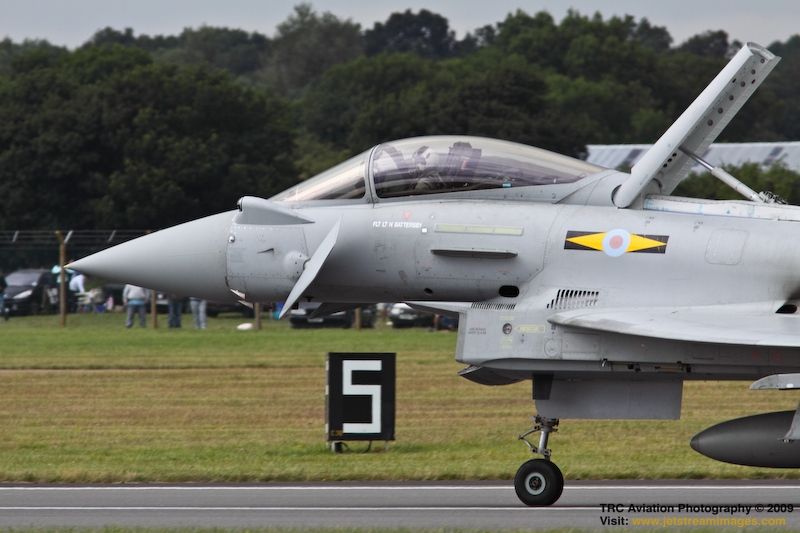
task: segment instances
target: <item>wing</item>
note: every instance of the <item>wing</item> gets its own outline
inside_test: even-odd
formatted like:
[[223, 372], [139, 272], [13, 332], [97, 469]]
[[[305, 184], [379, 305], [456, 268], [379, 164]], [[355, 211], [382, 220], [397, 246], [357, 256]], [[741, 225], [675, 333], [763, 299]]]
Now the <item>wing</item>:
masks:
[[605, 332], [674, 340], [735, 345], [781, 347], [800, 347], [800, 315], [778, 314], [765, 310], [766, 305], [736, 305], [731, 306], [676, 307], [664, 308], [620, 308], [570, 311], [556, 314], [547, 319], [553, 324]]
[[659, 183], [661, 194], [670, 194], [687, 175], [693, 162], [681, 149], [702, 155], [772, 70], [780, 58], [757, 44], [747, 43], [684, 112], [632, 168], [630, 177], [620, 186], [614, 196], [615, 205], [622, 208], [630, 206], [654, 179]]

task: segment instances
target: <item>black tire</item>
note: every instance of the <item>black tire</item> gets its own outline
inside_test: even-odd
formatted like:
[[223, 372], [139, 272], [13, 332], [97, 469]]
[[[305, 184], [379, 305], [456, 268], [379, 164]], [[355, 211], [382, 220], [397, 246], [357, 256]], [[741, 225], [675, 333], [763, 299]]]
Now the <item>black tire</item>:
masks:
[[523, 503], [529, 506], [549, 506], [556, 502], [562, 494], [564, 483], [563, 475], [558, 467], [547, 459], [533, 459], [524, 463], [518, 470], [515, 476], [514, 483], [516, 494]]

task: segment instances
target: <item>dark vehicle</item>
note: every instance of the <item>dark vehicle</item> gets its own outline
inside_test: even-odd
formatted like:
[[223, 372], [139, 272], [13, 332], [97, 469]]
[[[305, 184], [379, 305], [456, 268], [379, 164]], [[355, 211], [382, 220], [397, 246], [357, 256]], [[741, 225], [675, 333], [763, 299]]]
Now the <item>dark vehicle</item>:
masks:
[[415, 327], [428, 327], [432, 328], [434, 325], [434, 314], [427, 312], [414, 309], [404, 303], [396, 303], [390, 308], [388, 317], [394, 328]]
[[436, 330], [442, 330], [457, 331], [459, 323], [459, 318], [455, 316], [442, 315], [438, 315], [438, 319], [436, 321]]
[[5, 300], [5, 305], [11, 315], [21, 315], [49, 313], [55, 310], [57, 303], [53, 301], [51, 292], [52, 284], [52, 276], [48, 270], [42, 269], [21, 269], [6, 276], [7, 287], [4, 292]]
[[417, 310], [403, 303], [396, 303], [390, 308], [388, 316], [393, 328], [414, 327], [425, 327], [434, 328], [438, 330], [457, 330], [458, 326], [458, 318], [444, 315], [436, 315], [429, 312]]
[[[223, 313], [236, 313], [248, 318], [254, 317], [254, 308], [239, 302], [235, 303], [225, 303], [208, 301], [206, 311], [207, 315], [211, 317], [216, 317]], [[185, 309], [189, 310], [189, 305], [187, 302]], [[266, 306], [262, 306], [262, 310], [266, 311]]]
[[[351, 310], [342, 311], [325, 316], [312, 318], [309, 316], [319, 307], [320, 303], [301, 303], [297, 309], [292, 309], [289, 316], [290, 324], [292, 328], [315, 327], [334, 327], [351, 328], [355, 323], [355, 310]], [[374, 321], [376, 314], [376, 307], [373, 305], [361, 307], [361, 327], [370, 328], [374, 327]]]

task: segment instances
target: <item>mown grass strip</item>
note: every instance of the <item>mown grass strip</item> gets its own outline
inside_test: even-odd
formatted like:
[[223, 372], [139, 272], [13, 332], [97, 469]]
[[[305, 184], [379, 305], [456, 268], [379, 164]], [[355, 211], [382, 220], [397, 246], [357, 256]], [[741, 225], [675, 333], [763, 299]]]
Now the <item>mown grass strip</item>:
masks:
[[[485, 388], [455, 376], [460, 366], [453, 358], [456, 335], [419, 330], [291, 330], [283, 323], [269, 322], [264, 332], [239, 332], [234, 327], [241, 319], [214, 319], [209, 330], [124, 330], [119, 315], [70, 317], [69, 328], [58, 329], [52, 316], [0, 322], [0, 424], [4, 429], [0, 445], [0, 480], [48, 482], [264, 481], [374, 479], [509, 479], [529, 454], [515, 436], [527, 428], [533, 411], [529, 384]], [[796, 471], [745, 468], [715, 462], [693, 452], [687, 444], [693, 433], [721, 420], [767, 411], [794, 408], [796, 399], [787, 393], [747, 390], [747, 384], [699, 382], [686, 384], [682, 421], [565, 421], [551, 440], [554, 457], [569, 479], [633, 478], [755, 478], [800, 477]], [[324, 360], [326, 351], [398, 351], [397, 441], [385, 452], [333, 454], [326, 447], [324, 432]]]

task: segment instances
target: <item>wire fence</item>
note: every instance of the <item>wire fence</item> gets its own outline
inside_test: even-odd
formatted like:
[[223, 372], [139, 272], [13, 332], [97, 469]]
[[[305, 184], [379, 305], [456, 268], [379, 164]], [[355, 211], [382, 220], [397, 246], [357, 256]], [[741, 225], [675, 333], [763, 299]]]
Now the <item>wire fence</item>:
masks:
[[98, 251], [147, 234], [150, 230], [134, 229], [117, 229], [113, 230], [14, 230], [0, 231], [0, 250], [18, 250], [22, 251], [39, 250], [57, 250], [62, 243], [68, 246], [71, 252], [91, 252]]
[[[79, 257], [108, 248], [147, 234], [150, 230], [125, 229], [121, 230], [7, 230], [0, 231], [0, 271], [13, 267], [41, 265], [49, 264], [45, 261], [58, 257], [56, 274], [74, 257]], [[67, 301], [66, 276], [59, 275], [57, 293], [61, 327], [66, 326], [67, 314]], [[153, 299], [153, 326], [157, 325], [155, 313], [155, 299]]]

